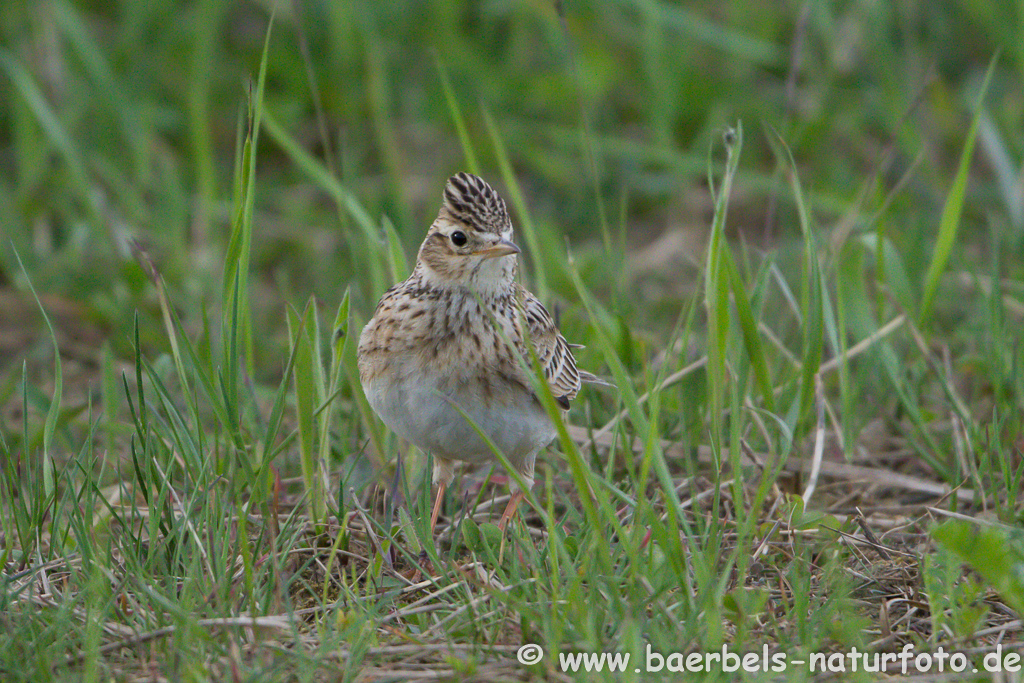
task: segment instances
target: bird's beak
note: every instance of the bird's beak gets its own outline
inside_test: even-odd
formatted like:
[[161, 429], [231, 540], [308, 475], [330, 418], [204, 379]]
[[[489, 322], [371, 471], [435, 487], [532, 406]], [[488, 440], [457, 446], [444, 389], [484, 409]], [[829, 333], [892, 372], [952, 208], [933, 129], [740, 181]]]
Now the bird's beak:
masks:
[[514, 243], [510, 240], [502, 238], [498, 243], [476, 252], [476, 255], [488, 258], [493, 258], [521, 253], [521, 249]]

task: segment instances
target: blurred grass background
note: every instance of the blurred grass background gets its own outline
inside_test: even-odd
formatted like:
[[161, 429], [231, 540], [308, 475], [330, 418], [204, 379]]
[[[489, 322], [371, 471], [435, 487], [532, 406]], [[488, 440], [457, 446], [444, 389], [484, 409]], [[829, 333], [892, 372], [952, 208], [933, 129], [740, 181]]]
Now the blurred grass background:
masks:
[[[1020, 190], [1022, 49], [1014, 39], [1020, 18], [1012, 3], [804, 3], [706, 5], [624, 1], [564, 4], [562, 11], [549, 2], [280, 3], [269, 53], [265, 108], [279, 128], [335, 172], [375, 221], [386, 215], [411, 254], [433, 216], [444, 178], [467, 165], [443, 84], [447, 81], [482, 173], [496, 180], [497, 154], [488, 120], [501, 140], [542, 235], [541, 271], [554, 270], [553, 287], [568, 289], [557, 275], [566, 237], [579, 254], [597, 253], [604, 238], [631, 268], [601, 260], [607, 279], [649, 278], [643, 307], [627, 296], [611, 308], [657, 338], [692, 275], [712, 210], [706, 186], [708, 153], [726, 125], [742, 119], [749, 130], [729, 230], [732, 237], [764, 249], [787, 246], [797, 234], [793, 204], [770, 144], [772, 130], [791, 148], [822, 230], [864, 231], [877, 221], [902, 255], [911, 279], [924, 267], [984, 69], [996, 51], [1003, 50], [986, 104], [980, 159], [974, 166], [964, 222], [965, 257], [997, 247], [1019, 258], [1024, 242]], [[26, 291], [10, 247], [17, 249], [39, 291], [66, 298], [124, 354], [134, 309], [153, 315], [154, 295], [126, 245], [130, 238], [143, 239], [172, 290], [197, 305], [181, 313], [192, 324], [221, 277], [239, 130], [270, 14], [270, 3], [75, 3], [9, 3], [0, 10], [2, 71], [0, 82], [0, 228], [4, 233], [0, 285]], [[356, 307], [368, 312], [382, 285], [369, 279], [355, 225], [269, 136], [259, 148], [252, 262], [259, 326], [282, 344], [260, 349], [276, 356], [285, 343], [278, 301], [302, 300], [310, 291], [330, 303], [351, 283]], [[330, 148], [325, 148], [315, 111], [319, 100]]]
[[[206, 652], [213, 665], [173, 662], [167, 668], [217, 677], [240, 665], [255, 678], [270, 675], [263, 659], [236, 657], [236, 640], [205, 635], [242, 614], [304, 642], [307, 650], [253, 650], [305, 681], [336, 659], [356, 664], [413, 632], [451, 678], [470, 678], [476, 659], [450, 661], [431, 647], [543, 642], [546, 649], [653, 644], [662, 651], [768, 642], [793, 651], [825, 646], [964, 643], [1023, 603], [1024, 550], [991, 530], [981, 537], [947, 528], [945, 551], [930, 545], [928, 519], [898, 517], [931, 505], [1018, 523], [1022, 480], [1024, 240], [1023, 5], [1007, 2], [884, 2], [675, 3], [646, 0], [595, 2], [88, 2], [15, 0], [0, 7], [0, 425], [4, 580], [0, 672], [41, 680], [60, 672], [144, 671], [137, 633], [160, 633], [157, 653]], [[587, 392], [572, 410], [574, 430], [560, 441], [570, 468], [540, 464], [536, 491], [545, 542], [538, 547], [515, 536], [502, 560], [471, 525], [446, 548], [445, 561], [470, 553], [493, 573], [478, 586], [446, 575], [426, 614], [409, 605], [390, 564], [429, 536], [407, 520], [430, 498], [421, 463], [398, 479], [395, 442], [368, 413], [352, 377], [353, 337], [382, 292], [404, 272], [436, 211], [444, 181], [456, 170], [475, 170], [500, 188], [513, 210], [526, 284], [560, 317], [567, 339], [588, 344], [579, 364], [618, 381], [620, 393]], [[838, 543], [835, 528], [856, 533], [858, 503], [877, 530], [914, 529], [888, 540], [915, 557], [897, 589], [871, 573], [886, 569]], [[827, 465], [861, 464], [820, 489], [806, 518], [798, 471], [828, 422]], [[303, 519], [302, 495], [320, 496], [316, 458], [325, 456], [339, 518], [324, 561], [321, 512]], [[71, 601], [32, 603], [35, 578], [58, 564]], [[308, 602], [328, 616], [309, 625], [277, 619]], [[754, 475], [741, 465], [739, 444], [763, 456]], [[722, 137], [734, 126], [742, 141], [727, 162]], [[59, 358], [33, 295], [33, 286], [53, 322]], [[129, 640], [123, 662], [96, 647]], [[256, 150], [254, 184], [248, 187], [247, 151]], [[278, 502], [297, 512], [277, 529]], [[763, 573], [776, 572], [781, 590], [764, 588]], [[789, 540], [781, 549], [767, 542], [780, 527]], [[1003, 602], [982, 601], [987, 586], [998, 587]], [[445, 513], [454, 520], [466, 501], [451, 499]], [[889, 622], [890, 601], [912, 606]], [[985, 583], [960, 569], [980, 562]], [[334, 564], [338, 548], [362, 559]], [[489, 598], [499, 606], [481, 616], [474, 610]], [[890, 469], [908, 489], [893, 495]], [[168, 623], [179, 639], [162, 649]]]

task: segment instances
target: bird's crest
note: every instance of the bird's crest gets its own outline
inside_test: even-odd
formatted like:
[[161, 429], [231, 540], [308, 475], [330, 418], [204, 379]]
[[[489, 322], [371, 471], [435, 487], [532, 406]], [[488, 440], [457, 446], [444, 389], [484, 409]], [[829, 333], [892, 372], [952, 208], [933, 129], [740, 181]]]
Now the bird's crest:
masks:
[[489, 184], [477, 176], [461, 171], [448, 179], [443, 195], [444, 206], [453, 218], [460, 220], [468, 227], [484, 232], [503, 234], [511, 229], [511, 223], [505, 202]]

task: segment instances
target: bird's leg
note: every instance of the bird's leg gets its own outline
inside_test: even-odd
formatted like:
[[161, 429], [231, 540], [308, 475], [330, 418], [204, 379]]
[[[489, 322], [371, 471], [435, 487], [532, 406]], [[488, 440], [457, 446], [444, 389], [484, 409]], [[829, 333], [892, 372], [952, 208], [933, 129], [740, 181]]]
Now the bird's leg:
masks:
[[498, 526], [500, 530], [504, 530], [512, 516], [514, 515], [519, 504], [525, 496], [522, 490], [517, 490], [512, 496], [503, 513]]
[[432, 511], [430, 527], [431, 533], [433, 534], [439, 514], [441, 505], [448, 485], [452, 482], [454, 476], [452, 461], [434, 455], [434, 460], [432, 481], [438, 485], [438, 489], [434, 505]]
[[439, 483], [435, 501], [432, 512], [430, 526], [431, 533], [433, 533], [435, 528], [445, 491], [446, 491], [447, 483], [442, 479]]

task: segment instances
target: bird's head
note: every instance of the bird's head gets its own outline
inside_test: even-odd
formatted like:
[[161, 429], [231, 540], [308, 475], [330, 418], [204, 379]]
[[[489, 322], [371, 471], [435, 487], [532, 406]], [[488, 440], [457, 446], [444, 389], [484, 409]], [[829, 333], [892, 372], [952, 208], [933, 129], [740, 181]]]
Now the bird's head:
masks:
[[511, 286], [515, 273], [516, 257], [521, 251], [513, 241], [513, 227], [504, 201], [492, 187], [478, 176], [461, 172], [449, 178], [444, 191], [442, 206], [419, 251], [418, 262], [435, 284], [445, 286], [465, 286], [483, 293]]

